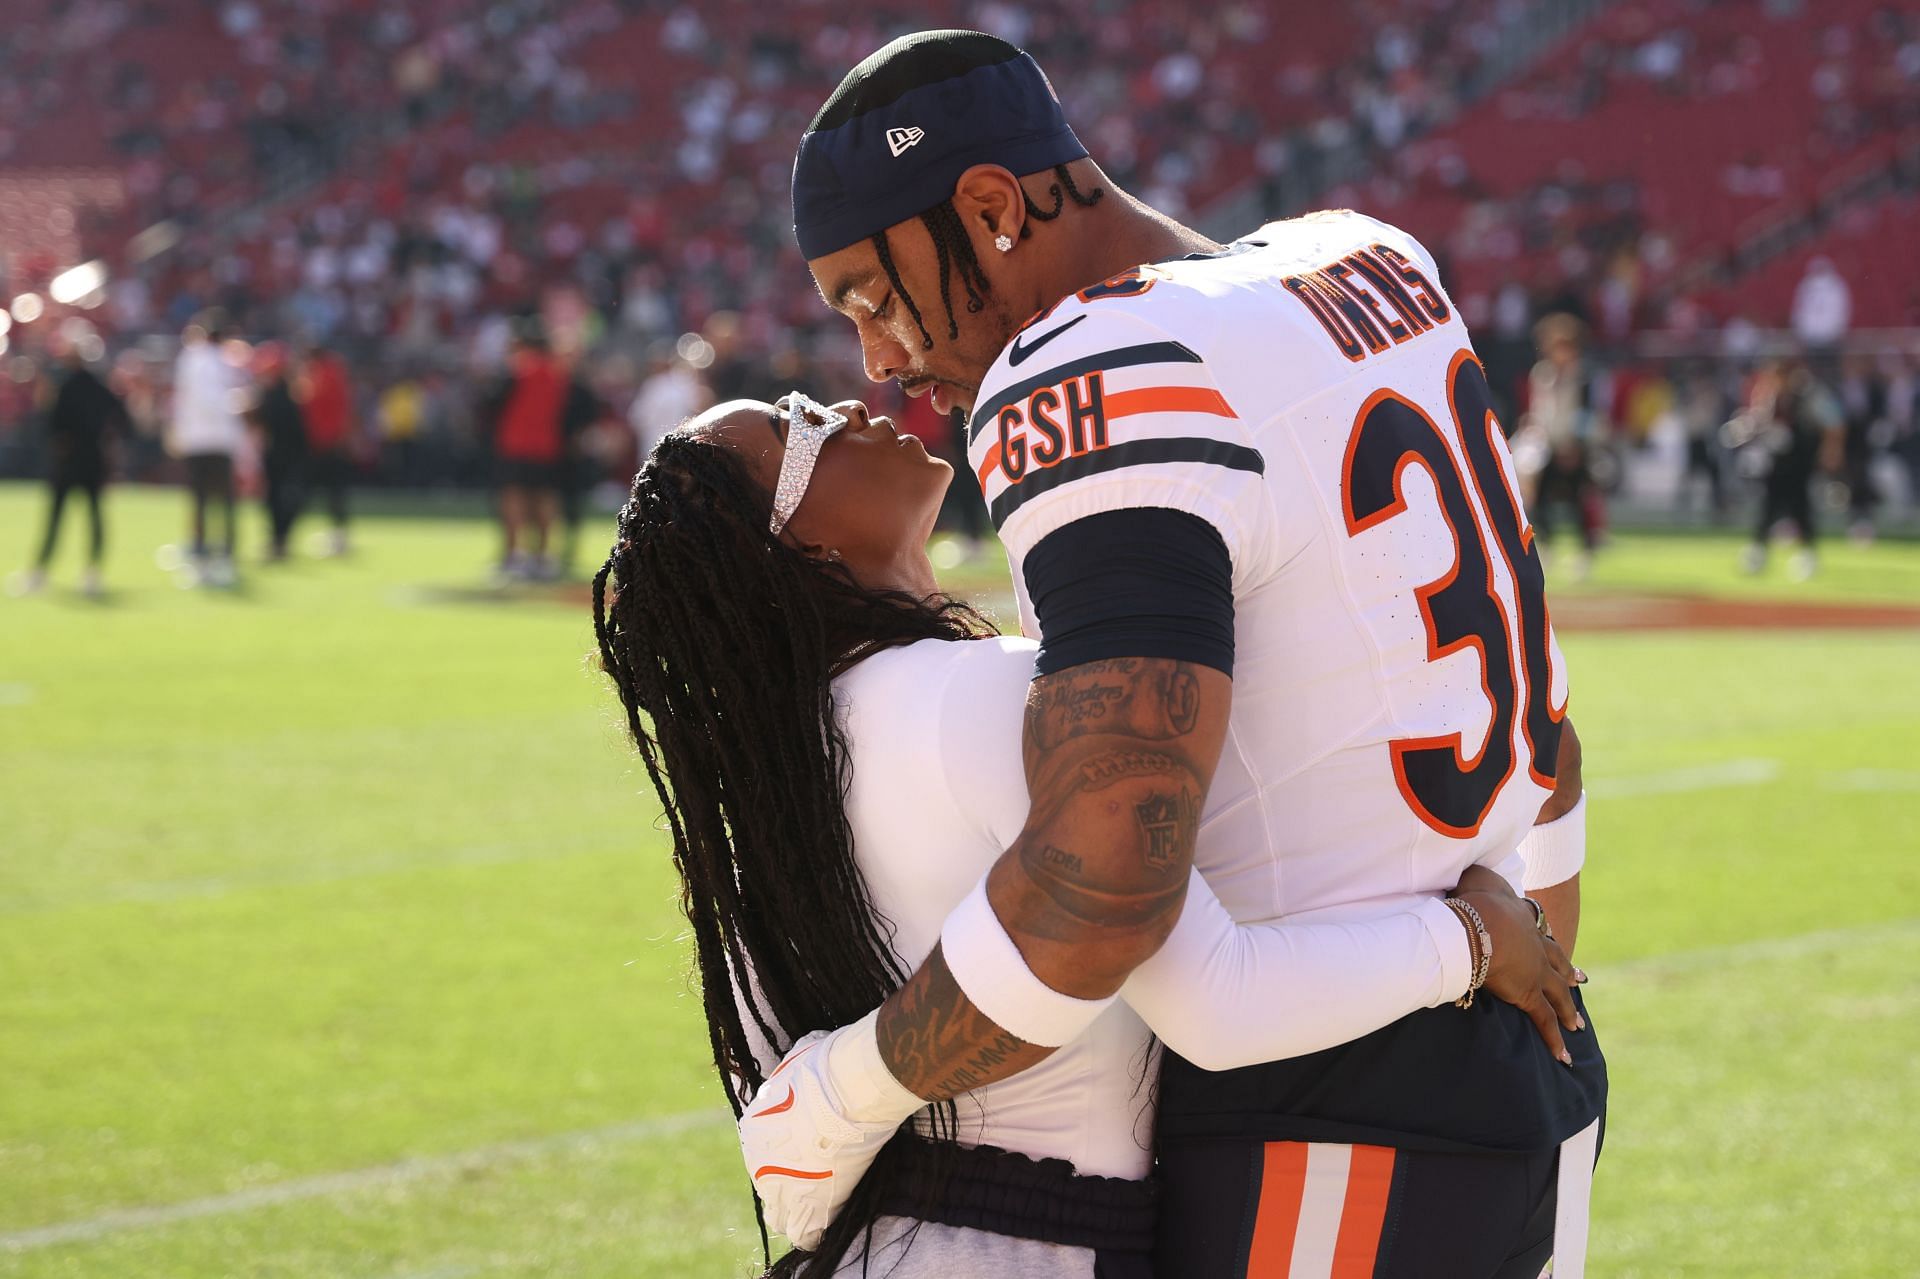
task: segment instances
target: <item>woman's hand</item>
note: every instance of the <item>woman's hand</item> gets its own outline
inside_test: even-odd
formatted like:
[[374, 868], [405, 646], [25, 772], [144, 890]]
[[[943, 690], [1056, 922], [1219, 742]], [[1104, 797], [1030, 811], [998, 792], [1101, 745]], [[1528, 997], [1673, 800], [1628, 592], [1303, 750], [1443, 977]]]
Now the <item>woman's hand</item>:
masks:
[[1578, 1032], [1586, 1025], [1573, 1003], [1568, 987], [1584, 983], [1585, 975], [1575, 968], [1560, 945], [1537, 927], [1535, 910], [1499, 873], [1475, 864], [1464, 873], [1454, 894], [1477, 909], [1492, 940], [1492, 960], [1483, 989], [1527, 1013], [1552, 1054], [1565, 1064], [1572, 1064], [1561, 1031]]

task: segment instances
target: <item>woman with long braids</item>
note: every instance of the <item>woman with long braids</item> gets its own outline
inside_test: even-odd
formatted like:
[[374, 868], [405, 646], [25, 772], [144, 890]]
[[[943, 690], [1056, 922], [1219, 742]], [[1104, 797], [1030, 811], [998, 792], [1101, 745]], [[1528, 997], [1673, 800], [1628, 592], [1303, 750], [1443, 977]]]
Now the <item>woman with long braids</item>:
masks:
[[[1025, 820], [1028, 799], [1017, 748], [1034, 645], [1001, 637], [972, 609], [940, 592], [924, 549], [952, 469], [853, 400], [825, 408], [797, 392], [779, 404], [724, 403], [664, 438], [637, 476], [593, 595], [600, 655], [665, 814], [692, 934], [714, 1061], [734, 1111], [794, 1104], [772, 1065], [812, 1033], [867, 1016], [932, 949], [941, 924]], [[869, 1173], [770, 1275], [1146, 1277], [1152, 1273], [1151, 1105], [1158, 1039], [1213, 1070], [1326, 1048], [1483, 987], [1496, 995], [1536, 979], [1540, 938], [1493, 904], [1512, 892], [1498, 875], [1476, 867], [1452, 897], [1358, 921], [1236, 928], [1196, 873], [1175, 933], [1085, 1034], [1019, 1076], [924, 1110], [889, 1143]], [[783, 1177], [818, 1177], [798, 1151], [791, 1162], [755, 1169], [756, 1187]]]

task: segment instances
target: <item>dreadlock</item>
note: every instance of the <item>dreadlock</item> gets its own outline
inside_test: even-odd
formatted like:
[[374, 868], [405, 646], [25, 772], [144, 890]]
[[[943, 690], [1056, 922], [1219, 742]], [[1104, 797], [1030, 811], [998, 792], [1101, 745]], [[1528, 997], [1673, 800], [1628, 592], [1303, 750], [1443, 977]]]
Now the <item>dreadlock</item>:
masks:
[[[745, 1098], [765, 1082], [752, 1047], [757, 1038], [783, 1052], [802, 1034], [854, 1022], [881, 1003], [907, 976], [889, 948], [891, 928], [875, 914], [856, 863], [843, 801], [851, 776], [848, 750], [832, 710], [831, 679], [875, 651], [928, 638], [965, 640], [993, 633], [987, 623], [962, 602], [863, 588], [841, 564], [812, 558], [766, 531], [772, 501], [732, 450], [694, 435], [669, 434], [637, 475], [619, 519], [615, 548], [593, 581], [594, 622], [601, 660], [625, 710], [628, 729], [664, 810], [691, 930], [712, 1052], [737, 1120]], [[768, 1273], [780, 1276], [830, 1275], [848, 1245], [877, 1218], [887, 1169], [878, 1163], [815, 1253], [789, 1252]], [[951, 1102], [936, 1119], [934, 1136], [952, 1138]], [[894, 1141], [920, 1140], [908, 1124]]]
[[[952, 300], [952, 275], [957, 273], [966, 292], [968, 313], [979, 313], [991, 288], [951, 197], [920, 214], [920, 219], [930, 235], [938, 256], [942, 301], [949, 321], [948, 340], [958, 338], [958, 328]], [[1047, 190], [1054, 203], [1051, 210], [1042, 210], [1021, 185], [1022, 196], [1029, 219], [1050, 223], [1061, 215], [1069, 198], [1078, 207], [1091, 207], [1101, 201], [1106, 193], [1100, 188], [1084, 194], [1078, 187], [1067, 164], [1059, 164], [1052, 169], [1056, 179]], [[935, 345], [920, 310], [901, 280], [885, 229], [869, 238], [893, 291], [901, 299], [918, 328], [926, 350]], [[1032, 237], [1032, 222], [1023, 223], [1020, 233], [1022, 240]]]
[[[1082, 208], [1091, 207], [1103, 200], [1105, 193], [1101, 188], [1085, 194], [1080, 191], [1067, 164], [1054, 166], [1053, 172], [1058, 181], [1050, 185], [1049, 192], [1054, 202], [1052, 211], [1042, 211], [1022, 187], [1023, 198], [1028, 216], [1040, 221], [1051, 221], [1059, 217], [1064, 208], [1066, 197], [1070, 197], [1075, 205]], [[1021, 234], [1023, 239], [1031, 236], [1031, 225], [1023, 224]]]

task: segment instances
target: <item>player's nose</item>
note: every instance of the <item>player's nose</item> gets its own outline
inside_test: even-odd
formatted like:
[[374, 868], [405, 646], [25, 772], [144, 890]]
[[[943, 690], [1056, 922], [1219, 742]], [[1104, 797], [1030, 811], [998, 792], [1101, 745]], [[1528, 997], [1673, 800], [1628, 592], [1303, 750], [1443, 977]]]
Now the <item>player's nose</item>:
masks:
[[879, 334], [861, 334], [864, 371], [869, 380], [880, 384], [894, 379], [908, 366], [909, 356], [904, 346], [897, 341]]

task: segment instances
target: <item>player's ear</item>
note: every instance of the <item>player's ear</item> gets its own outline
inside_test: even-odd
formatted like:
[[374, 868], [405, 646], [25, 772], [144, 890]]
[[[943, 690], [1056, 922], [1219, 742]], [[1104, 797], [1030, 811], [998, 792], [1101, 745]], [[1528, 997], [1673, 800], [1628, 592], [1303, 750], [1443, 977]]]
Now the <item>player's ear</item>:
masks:
[[1011, 243], [1019, 241], [1026, 218], [1026, 201], [1018, 180], [1007, 168], [983, 163], [966, 170], [956, 184], [953, 203], [962, 223], [976, 243], [976, 252], [983, 260], [999, 252], [989, 253], [1000, 237], [1005, 235]]

